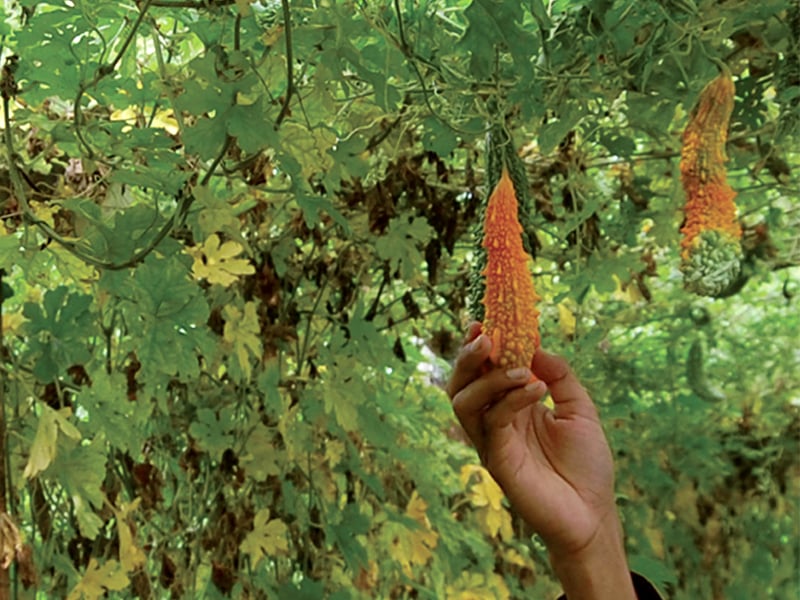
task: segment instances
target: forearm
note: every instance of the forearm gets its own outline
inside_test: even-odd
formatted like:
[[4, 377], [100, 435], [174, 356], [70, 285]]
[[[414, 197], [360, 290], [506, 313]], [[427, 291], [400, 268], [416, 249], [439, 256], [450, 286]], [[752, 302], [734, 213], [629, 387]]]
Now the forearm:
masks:
[[566, 554], [551, 552], [550, 557], [553, 568], [562, 585], [568, 600], [635, 600], [636, 596], [628, 566], [623, 543], [622, 528], [615, 513], [609, 520], [609, 524], [599, 530], [590, 543], [579, 551]]

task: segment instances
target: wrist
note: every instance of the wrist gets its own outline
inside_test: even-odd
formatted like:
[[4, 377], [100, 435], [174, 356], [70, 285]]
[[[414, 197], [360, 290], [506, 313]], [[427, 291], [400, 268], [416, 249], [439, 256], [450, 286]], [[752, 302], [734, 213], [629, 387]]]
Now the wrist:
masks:
[[564, 589], [567, 598], [586, 600], [627, 600], [636, 598], [624, 548], [622, 528], [614, 511], [605, 523], [599, 527], [589, 542], [580, 548], [566, 551], [554, 549], [550, 550], [550, 559], [553, 569]]

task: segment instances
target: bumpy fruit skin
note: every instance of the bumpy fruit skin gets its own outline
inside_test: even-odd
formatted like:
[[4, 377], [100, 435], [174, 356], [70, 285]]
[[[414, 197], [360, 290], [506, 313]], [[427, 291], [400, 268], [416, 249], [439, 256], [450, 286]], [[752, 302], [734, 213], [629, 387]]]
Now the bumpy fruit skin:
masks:
[[484, 224], [483, 246], [486, 251], [485, 283], [483, 332], [492, 340], [491, 363], [502, 368], [530, 367], [533, 356], [540, 342], [538, 324], [537, 296], [529, 269], [531, 258], [525, 251], [522, 240], [522, 227], [519, 222], [517, 200], [513, 184], [507, 169], [503, 168], [501, 176], [488, 202]]
[[[495, 190], [501, 177], [503, 170], [507, 169], [516, 195], [518, 219], [523, 228], [522, 237], [523, 246], [528, 253], [534, 248], [535, 230], [532, 220], [528, 191], [529, 187], [525, 167], [515, 148], [513, 141], [505, 125], [498, 122], [490, 128], [486, 140], [487, 174], [486, 185], [489, 190]], [[485, 295], [485, 279], [483, 274], [486, 266], [486, 252], [483, 242], [483, 228], [488, 200], [484, 200], [479, 207], [475, 224], [472, 229], [472, 235], [476, 242], [475, 255], [469, 281], [468, 305], [470, 313], [475, 320], [484, 321], [484, 310], [483, 299]]]
[[725, 146], [729, 121], [733, 110], [735, 90], [730, 74], [721, 74], [707, 85], [701, 94], [697, 105], [683, 134], [680, 166], [681, 180], [687, 199], [684, 209], [685, 220], [681, 230], [681, 268], [686, 289], [701, 295], [718, 296], [734, 283], [741, 270], [741, 228], [736, 218], [735, 193], [726, 181]]

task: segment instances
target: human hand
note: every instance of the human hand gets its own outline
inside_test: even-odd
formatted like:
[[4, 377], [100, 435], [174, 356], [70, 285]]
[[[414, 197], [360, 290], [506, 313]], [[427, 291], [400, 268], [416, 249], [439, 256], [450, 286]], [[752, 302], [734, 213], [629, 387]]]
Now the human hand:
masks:
[[[622, 543], [622, 535], [614, 500], [613, 459], [593, 403], [564, 360], [539, 350], [534, 357], [531, 367], [539, 381], [531, 381], [531, 371], [523, 368], [506, 371], [491, 368], [487, 360], [491, 349], [489, 337], [480, 334], [480, 323], [471, 325], [448, 385], [448, 390], [456, 415], [475, 446], [483, 463], [504, 491], [515, 510], [540, 535], [547, 546], [556, 571], [566, 572], [577, 563], [593, 564], [604, 556], [624, 568], [624, 574], [629, 579]], [[540, 401], [549, 390], [555, 408], [549, 408]]]

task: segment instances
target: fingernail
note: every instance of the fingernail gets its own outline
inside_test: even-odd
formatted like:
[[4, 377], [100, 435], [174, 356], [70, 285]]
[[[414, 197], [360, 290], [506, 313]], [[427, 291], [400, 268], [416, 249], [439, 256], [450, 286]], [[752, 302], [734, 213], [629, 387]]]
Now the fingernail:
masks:
[[482, 346], [487, 338], [484, 334], [480, 334], [478, 337], [468, 344], [467, 349], [468, 352], [476, 352], [481, 349]]
[[525, 380], [530, 379], [532, 373], [528, 368], [522, 367], [511, 369], [506, 372], [507, 378], [514, 380]]
[[540, 380], [537, 380], [526, 385], [524, 389], [527, 392], [531, 394], [538, 395], [542, 394], [545, 390], [546, 386], [544, 382]]

